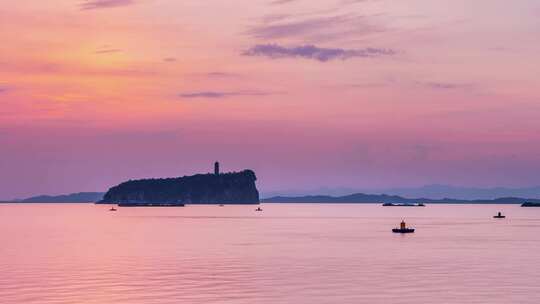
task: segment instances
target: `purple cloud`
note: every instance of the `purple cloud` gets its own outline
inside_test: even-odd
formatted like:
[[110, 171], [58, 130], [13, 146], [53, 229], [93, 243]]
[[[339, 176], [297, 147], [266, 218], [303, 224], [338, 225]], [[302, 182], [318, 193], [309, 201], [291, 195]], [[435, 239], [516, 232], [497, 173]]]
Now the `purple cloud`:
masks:
[[191, 92], [183, 93], [179, 94], [179, 97], [184, 98], [223, 98], [239, 96], [265, 96], [269, 95], [276, 94], [275, 92], [253, 91], [246, 90], [248, 91], [205, 91]]
[[131, 0], [87, 0], [79, 6], [82, 8], [80, 9], [85, 10], [100, 9], [117, 7], [130, 5], [135, 3], [135, 1]]
[[336, 59], [344, 60], [356, 57], [367, 58], [396, 55], [396, 51], [389, 49], [375, 48], [353, 49], [331, 48], [323, 48], [312, 45], [308, 45], [293, 47], [286, 47], [275, 44], [259, 44], [243, 52], [242, 55], [247, 56], [259, 56], [268, 57], [273, 59], [280, 58], [298, 58], [296, 57], [311, 59], [324, 62]]

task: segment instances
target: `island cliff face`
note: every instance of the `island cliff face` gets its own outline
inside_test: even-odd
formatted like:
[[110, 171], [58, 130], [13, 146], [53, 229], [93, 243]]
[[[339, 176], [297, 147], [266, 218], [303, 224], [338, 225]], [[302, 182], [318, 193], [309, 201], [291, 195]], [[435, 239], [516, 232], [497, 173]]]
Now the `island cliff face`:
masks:
[[259, 193], [255, 185], [256, 177], [254, 172], [250, 170], [243, 170], [245, 171], [220, 174], [202, 174], [173, 178], [153, 179], [131, 180], [110, 188], [99, 203], [173, 203], [196, 204], [259, 204]]

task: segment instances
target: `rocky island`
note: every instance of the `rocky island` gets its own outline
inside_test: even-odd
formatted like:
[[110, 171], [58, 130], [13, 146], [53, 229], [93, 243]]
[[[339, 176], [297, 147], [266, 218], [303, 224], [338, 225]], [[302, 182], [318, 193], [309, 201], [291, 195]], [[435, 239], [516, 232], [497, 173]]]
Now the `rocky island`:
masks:
[[125, 204], [144, 205], [146, 204], [155, 206], [161, 204], [165, 206], [173, 204], [259, 204], [259, 193], [255, 185], [256, 177], [255, 173], [251, 170], [244, 170], [240, 172], [219, 173], [219, 163], [215, 162], [215, 173], [201, 174], [181, 177], [152, 179], [131, 180], [120, 184], [109, 189], [105, 194], [103, 198], [98, 204]]

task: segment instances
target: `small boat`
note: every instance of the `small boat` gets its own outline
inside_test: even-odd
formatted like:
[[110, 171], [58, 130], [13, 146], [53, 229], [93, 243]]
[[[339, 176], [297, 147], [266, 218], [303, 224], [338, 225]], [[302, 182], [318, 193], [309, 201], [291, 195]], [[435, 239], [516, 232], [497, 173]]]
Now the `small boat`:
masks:
[[505, 218], [506, 216], [501, 214], [501, 212], [498, 212], [498, 214], [492, 217], [495, 218]]
[[414, 228], [410, 228], [406, 227], [406, 223], [402, 220], [402, 221], [399, 228], [396, 228], [392, 229], [392, 232], [395, 233], [412, 233], [416, 230]]
[[218, 205], [221, 207], [222, 207], [225, 205], [223, 204]]
[[108, 210], [111, 211], [117, 211], [117, 209], [113, 206]]
[[256, 209], [254, 210], [256, 211], [263, 211], [263, 209], [259, 207]]
[[388, 203], [383, 203], [382, 206], [392, 206], [409, 207], [423, 207], [426, 205], [423, 203]]

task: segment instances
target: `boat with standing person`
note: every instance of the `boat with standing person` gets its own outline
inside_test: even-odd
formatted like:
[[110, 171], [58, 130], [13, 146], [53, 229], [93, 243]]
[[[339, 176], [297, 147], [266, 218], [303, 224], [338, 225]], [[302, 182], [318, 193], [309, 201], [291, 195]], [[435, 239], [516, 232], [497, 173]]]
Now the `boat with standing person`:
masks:
[[507, 216], [503, 215], [502, 214], [501, 212], [498, 212], [498, 214], [492, 217], [495, 218], [504, 218]]
[[406, 224], [403, 219], [402, 221], [399, 228], [396, 228], [392, 229], [392, 232], [395, 233], [412, 233], [416, 230], [414, 228], [410, 228], [406, 227]]

